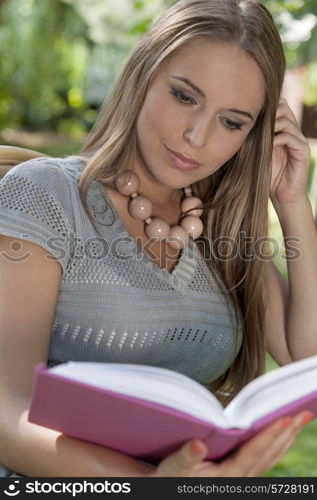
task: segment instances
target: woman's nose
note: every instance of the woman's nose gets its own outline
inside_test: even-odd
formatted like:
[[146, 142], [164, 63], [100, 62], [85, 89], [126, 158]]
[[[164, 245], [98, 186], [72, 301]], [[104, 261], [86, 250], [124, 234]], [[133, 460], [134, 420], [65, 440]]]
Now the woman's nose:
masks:
[[200, 120], [186, 129], [184, 133], [184, 137], [190, 144], [194, 148], [200, 148], [205, 147], [207, 143], [210, 136], [210, 122]]

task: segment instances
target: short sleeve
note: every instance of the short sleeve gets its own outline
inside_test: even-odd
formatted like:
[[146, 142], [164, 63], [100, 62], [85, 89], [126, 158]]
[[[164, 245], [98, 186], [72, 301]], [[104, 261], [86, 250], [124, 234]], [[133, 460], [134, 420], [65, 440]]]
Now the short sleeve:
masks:
[[37, 158], [20, 164], [12, 168], [0, 181], [0, 234], [31, 241], [43, 247], [60, 262], [64, 273], [70, 257], [70, 240], [74, 225], [71, 191], [70, 182], [58, 160], [49, 158]]

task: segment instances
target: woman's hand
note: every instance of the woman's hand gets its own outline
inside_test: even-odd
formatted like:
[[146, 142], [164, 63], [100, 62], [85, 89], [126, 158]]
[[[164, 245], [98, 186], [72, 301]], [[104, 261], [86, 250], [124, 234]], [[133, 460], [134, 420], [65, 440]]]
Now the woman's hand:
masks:
[[294, 418], [287, 417], [279, 420], [267, 427], [243, 445], [235, 452], [219, 463], [215, 463], [210, 461], [205, 460], [207, 453], [207, 447], [203, 441], [196, 439], [191, 440], [187, 442], [177, 451], [171, 454], [161, 461], [155, 470], [149, 474], [153, 477], [255, 477], [260, 475], [271, 468], [281, 459], [293, 442], [296, 436], [303, 427], [314, 416], [310, 411], [305, 411], [300, 413]]
[[270, 194], [273, 205], [294, 202], [306, 196], [307, 182], [309, 169], [310, 153], [310, 149], [308, 141], [302, 133], [293, 113], [285, 99], [281, 99], [277, 110], [275, 126], [275, 135], [273, 147], [272, 164], [272, 172], [270, 190]]

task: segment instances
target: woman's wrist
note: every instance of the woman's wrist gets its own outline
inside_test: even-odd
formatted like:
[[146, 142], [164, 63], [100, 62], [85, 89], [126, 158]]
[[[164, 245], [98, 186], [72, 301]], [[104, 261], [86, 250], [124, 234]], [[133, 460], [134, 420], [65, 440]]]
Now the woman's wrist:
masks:
[[272, 199], [271, 200], [274, 208], [279, 219], [282, 225], [284, 221], [286, 221], [290, 217], [294, 217], [294, 215], [298, 214], [303, 211], [312, 213], [311, 203], [308, 197], [307, 193], [302, 193], [304, 194], [291, 201], [287, 202], [282, 202]]

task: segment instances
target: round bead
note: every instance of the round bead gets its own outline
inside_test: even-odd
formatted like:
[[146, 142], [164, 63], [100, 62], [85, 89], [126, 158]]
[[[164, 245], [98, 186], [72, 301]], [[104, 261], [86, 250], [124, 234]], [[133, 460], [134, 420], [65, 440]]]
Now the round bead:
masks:
[[203, 224], [201, 220], [197, 217], [189, 215], [188, 214], [181, 222], [181, 226], [189, 233], [193, 240], [197, 238], [202, 234], [203, 230]]
[[188, 187], [184, 188], [184, 191], [186, 195], [187, 196], [192, 194], [192, 190], [191, 187]]
[[171, 227], [170, 233], [166, 241], [172, 248], [179, 249], [179, 250], [185, 247], [185, 246], [188, 242], [188, 235], [185, 229], [178, 225], [176, 225]]
[[119, 176], [115, 181], [115, 185], [117, 190], [122, 194], [126, 196], [129, 196], [134, 192], [138, 191], [139, 185], [139, 180], [137, 176], [131, 171], [127, 170], [120, 174]]
[[[186, 198], [182, 201], [181, 205], [181, 209], [182, 213], [183, 213], [191, 209], [202, 206], [202, 202], [201, 201], [198, 197], [192, 196], [187, 198]], [[189, 214], [194, 216], [199, 217], [203, 214], [203, 209], [199, 209], [197, 208], [196, 210], [192, 210]]]
[[167, 222], [160, 218], [156, 217], [157, 218], [153, 218], [151, 223], [146, 225], [145, 228], [145, 232], [147, 236], [149, 239], [154, 238], [159, 240], [164, 239], [169, 235], [170, 231], [170, 226]]
[[135, 218], [140, 220], [144, 220], [151, 216], [153, 208], [151, 200], [141, 195], [138, 195], [137, 197], [130, 200], [128, 207], [129, 212], [131, 216]]

